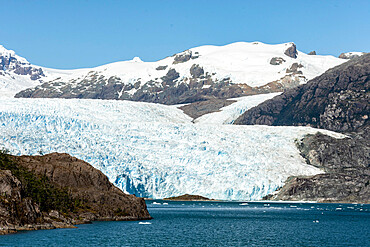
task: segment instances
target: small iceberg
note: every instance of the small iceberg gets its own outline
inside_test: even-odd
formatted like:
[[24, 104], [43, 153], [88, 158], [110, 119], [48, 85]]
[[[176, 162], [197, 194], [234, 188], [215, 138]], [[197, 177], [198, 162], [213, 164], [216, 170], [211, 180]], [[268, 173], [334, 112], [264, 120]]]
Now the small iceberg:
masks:
[[319, 220], [314, 220], [313, 223], [319, 223]]
[[161, 203], [155, 202], [154, 202], [151, 204], [157, 205], [161, 205]]
[[238, 204], [243, 206], [246, 205], [250, 205], [247, 203], [240, 203], [242, 204]]
[[168, 203], [164, 203], [161, 205], [168, 205]]
[[139, 222], [139, 224], [144, 225], [151, 225], [153, 223], [147, 222]]

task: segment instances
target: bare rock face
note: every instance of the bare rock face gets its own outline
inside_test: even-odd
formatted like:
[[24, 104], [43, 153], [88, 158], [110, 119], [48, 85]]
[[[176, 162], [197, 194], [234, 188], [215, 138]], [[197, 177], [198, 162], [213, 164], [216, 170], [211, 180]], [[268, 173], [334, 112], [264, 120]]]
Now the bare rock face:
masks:
[[[10, 170], [0, 170], [0, 234], [10, 233], [19, 230], [51, 229], [56, 228], [74, 227], [75, 224], [87, 223], [93, 220], [130, 220], [151, 219], [146, 207], [144, 199], [131, 195], [126, 194], [112, 184], [105, 175], [87, 163], [83, 161], [66, 154], [54, 153], [42, 156], [9, 156], [11, 161], [17, 165], [12, 165], [14, 171], [19, 175], [22, 170], [27, 171], [41, 181], [46, 181], [48, 187], [47, 191], [56, 191], [55, 196], [59, 197], [58, 202], [64, 205], [55, 205], [46, 199], [43, 205], [39, 204], [39, 201], [32, 197], [32, 193], [38, 193], [44, 187], [36, 188], [30, 192], [30, 188], [25, 179], [22, 183]], [[63, 213], [57, 210], [63, 208]], [[47, 210], [44, 208], [47, 203]], [[34, 184], [38, 184], [37, 180]]]
[[194, 119], [206, 114], [218, 111], [222, 108], [236, 102], [237, 101], [231, 100], [215, 99], [211, 99], [209, 100], [196, 102], [179, 107], [179, 109], [183, 110], [185, 114], [186, 114]]
[[296, 47], [296, 46], [293, 42], [290, 47], [285, 50], [284, 54], [288, 56], [288, 57], [295, 58], [293, 59], [297, 58], [297, 54], [298, 54]]
[[189, 61], [192, 57], [192, 51], [188, 50], [183, 52], [179, 54], [178, 54], [174, 57], [174, 61], [173, 64], [183, 63]]
[[168, 66], [166, 65], [164, 66], [159, 66], [155, 69], [158, 70], [166, 70]]
[[202, 67], [201, 67], [197, 64], [193, 64], [191, 68], [190, 69], [190, 74], [191, 74], [193, 78], [199, 78], [204, 75], [204, 71]]
[[29, 75], [31, 80], [37, 80], [44, 76], [45, 76], [42, 69], [31, 66], [31, 64], [27, 62], [21, 61], [11, 55], [7, 54], [9, 55], [0, 55], [0, 72], [3, 73], [7, 73], [12, 72], [18, 75]]
[[357, 175], [342, 173], [336, 173], [334, 174], [329, 173], [325, 174], [320, 174], [309, 178], [299, 177], [290, 178], [286, 183], [286, 185], [279, 190], [277, 194], [267, 196], [263, 199], [270, 200], [297, 201], [315, 201], [325, 203], [331, 202], [334, 203], [369, 203], [370, 201], [369, 195], [370, 191], [369, 186], [369, 176], [363, 175]]
[[29, 198], [23, 198], [22, 193], [22, 184], [20, 180], [12, 174], [11, 170], [0, 170], [0, 235], [4, 234], [13, 233], [20, 229], [18, 228], [30, 224], [41, 226], [44, 222], [41, 220], [42, 214], [38, 205]]
[[279, 65], [283, 63], [284, 62], [286, 61], [282, 58], [280, 57], [274, 57], [270, 60], [270, 64], [273, 65]]
[[307, 54], [309, 55], [317, 55], [316, 52], [317, 51], [312, 51]]
[[306, 125], [336, 131], [351, 131], [367, 124], [370, 110], [369, 88], [370, 68], [370, 54], [366, 54], [329, 70], [322, 75], [317, 77], [305, 84], [286, 91], [282, 94], [251, 109], [238, 118], [234, 124], [295, 125]]
[[366, 126], [357, 130], [356, 132], [348, 133], [349, 137], [342, 139], [337, 139], [318, 133], [314, 135], [308, 135], [301, 140], [298, 145], [302, 156], [306, 159], [307, 163], [324, 170], [326, 174], [321, 174], [311, 177], [293, 177], [288, 179], [286, 183], [278, 192], [268, 196], [264, 199], [275, 200], [304, 200], [324, 202], [347, 202], [370, 203], [370, 145], [368, 141], [370, 136], [370, 127]]
[[301, 68], [303, 68], [303, 65], [302, 64], [294, 63], [293, 63], [290, 68], [286, 69], [286, 73], [294, 73], [298, 74], [296, 73], [302, 74], [302, 72], [298, 70]]

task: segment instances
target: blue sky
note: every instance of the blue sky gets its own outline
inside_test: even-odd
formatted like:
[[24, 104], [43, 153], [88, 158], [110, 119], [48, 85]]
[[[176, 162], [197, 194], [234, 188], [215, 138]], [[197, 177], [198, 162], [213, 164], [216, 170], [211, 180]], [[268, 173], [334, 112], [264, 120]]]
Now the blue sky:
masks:
[[294, 41], [298, 49], [304, 52], [315, 50], [320, 54], [331, 54], [337, 56], [342, 52], [353, 51], [370, 51], [370, 0], [337, 1], [303, 1], [224, 0], [184, 0], [150, 1], [142, 0], [120, 1], [50, 1], [22, 1], [0, 0], [1, 11], [0, 34], [0, 44], [27, 58], [31, 63], [52, 68], [74, 68], [91, 67], [117, 61], [128, 60], [138, 55], [143, 61], [154, 61], [193, 47], [207, 44], [222, 45], [238, 41], [259, 41], [272, 44]]

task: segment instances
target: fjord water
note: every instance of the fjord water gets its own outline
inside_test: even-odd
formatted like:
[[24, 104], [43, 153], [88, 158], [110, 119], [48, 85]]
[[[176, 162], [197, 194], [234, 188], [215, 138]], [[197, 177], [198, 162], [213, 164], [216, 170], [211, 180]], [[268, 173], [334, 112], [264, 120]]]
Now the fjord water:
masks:
[[0, 236], [0, 246], [348, 246], [370, 246], [369, 232], [370, 228], [370, 204], [346, 204], [284, 203], [200, 202], [169, 202], [157, 200], [147, 202], [149, 210], [154, 219], [150, 221], [114, 222], [96, 222], [86, 225], [79, 225], [77, 229], [62, 229], [21, 232], [16, 234]]

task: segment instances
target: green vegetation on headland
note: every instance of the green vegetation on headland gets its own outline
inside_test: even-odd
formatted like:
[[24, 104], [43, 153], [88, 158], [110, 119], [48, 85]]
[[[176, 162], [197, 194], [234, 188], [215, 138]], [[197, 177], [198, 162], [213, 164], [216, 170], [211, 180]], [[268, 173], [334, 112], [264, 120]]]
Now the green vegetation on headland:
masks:
[[58, 188], [50, 183], [49, 179], [45, 176], [40, 176], [33, 173], [29, 171], [25, 168], [21, 166], [17, 165], [15, 161], [11, 159], [8, 151], [3, 149], [4, 150], [0, 150], [0, 170], [10, 170], [13, 175], [21, 182], [22, 186], [20, 191], [22, 198], [30, 198], [31, 200], [39, 205], [41, 211], [48, 212], [52, 210], [56, 210], [63, 213], [68, 213], [68, 212], [77, 210], [78, 208], [82, 206], [81, 200], [77, 199], [73, 199], [70, 193], [64, 188]]
[[53, 153], [41, 156], [12, 156], [5, 150], [0, 150], [0, 234], [14, 233], [19, 230], [29, 230], [63, 228], [70, 228], [77, 224], [82, 224], [97, 220], [132, 220], [151, 219], [146, 207], [145, 201], [141, 198], [126, 194], [112, 184], [104, 174], [87, 163], [67, 154]]

